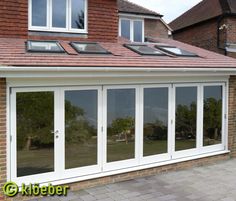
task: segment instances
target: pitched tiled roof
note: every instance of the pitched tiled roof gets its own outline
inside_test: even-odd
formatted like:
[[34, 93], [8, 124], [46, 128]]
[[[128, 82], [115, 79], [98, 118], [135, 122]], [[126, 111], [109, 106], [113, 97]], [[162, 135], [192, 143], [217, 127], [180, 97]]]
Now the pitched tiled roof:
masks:
[[214, 18], [221, 15], [225, 13], [232, 14], [236, 14], [236, 0], [204, 0], [177, 18], [169, 24], [171, 28], [175, 31], [179, 30], [192, 25]]
[[[111, 55], [99, 55], [79, 54], [73, 50], [69, 44], [68, 46], [68, 41], [59, 41], [66, 51], [67, 53], [62, 54], [60, 53], [30, 53], [26, 52], [25, 43], [25, 39], [18, 39], [0, 38], [0, 66], [25, 67], [29, 66], [32, 67], [36, 66], [39, 67], [107, 67], [130, 67], [169, 68], [236, 68], [236, 60], [225, 56], [195, 47], [176, 41], [169, 39], [157, 39], [157, 42], [172, 45], [197, 54], [200, 56], [198, 57], [180, 57], [158, 56], [142, 56], [124, 47], [123, 44], [127, 42], [121, 40], [117, 43], [98, 43], [113, 54]], [[150, 44], [152, 47], [154, 44]]]
[[161, 15], [160, 14], [145, 8], [136, 4], [132, 3], [127, 0], [119, 0], [117, 1], [118, 3], [118, 8], [119, 12], [124, 13], [135, 14], [144, 15], [159, 16], [163, 16]]

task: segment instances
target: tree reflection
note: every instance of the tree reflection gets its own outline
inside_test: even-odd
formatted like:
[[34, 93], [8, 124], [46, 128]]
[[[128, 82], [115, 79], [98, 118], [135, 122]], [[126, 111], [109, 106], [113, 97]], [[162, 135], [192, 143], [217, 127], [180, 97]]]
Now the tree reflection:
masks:
[[214, 98], [208, 98], [204, 100], [204, 145], [208, 145], [215, 144], [219, 143], [221, 141], [221, 137], [222, 117], [222, 99], [218, 100], [217, 100]]
[[118, 142], [122, 142], [123, 140], [127, 145], [129, 141], [134, 141], [135, 137], [134, 126], [135, 128], [135, 121], [133, 117], [128, 117], [124, 118], [117, 118], [114, 120], [112, 122], [110, 127], [108, 127], [108, 136], [112, 138], [114, 141]]
[[144, 126], [144, 139], [147, 140], [167, 140], [167, 125], [163, 123], [164, 122], [157, 119], [155, 123], [145, 123]]
[[178, 104], [176, 111], [176, 139], [180, 140], [191, 139], [196, 139], [196, 113], [197, 115], [196, 108], [196, 102], [193, 102], [189, 105], [191, 106], [183, 105]]
[[77, 106], [72, 105], [71, 102], [66, 100], [65, 103], [65, 109], [66, 123], [65, 127], [66, 131], [66, 139], [67, 143], [80, 143], [87, 144], [92, 137], [97, 135], [97, 129], [89, 122], [83, 109]]

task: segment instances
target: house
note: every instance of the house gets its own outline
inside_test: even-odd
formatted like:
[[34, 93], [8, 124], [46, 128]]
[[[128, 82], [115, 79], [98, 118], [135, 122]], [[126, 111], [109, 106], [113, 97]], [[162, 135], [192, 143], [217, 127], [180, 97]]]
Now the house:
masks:
[[191, 44], [205, 49], [236, 58], [236, 39], [235, 35], [236, 27], [236, 16], [235, 18], [236, 10], [236, 1], [230, 0], [203, 0], [198, 4], [176, 19], [169, 24], [173, 31], [173, 38], [177, 40]]
[[[236, 156], [236, 127], [235, 123], [236, 109], [236, 63], [235, 59], [170, 39], [156, 38], [149, 38], [147, 43], [134, 43], [117, 36], [118, 30], [119, 14], [116, 0], [60, 0], [55, 4], [54, 0], [20, 0], [16, 1], [2, 0], [0, 4], [1, 22], [0, 33], [0, 179], [1, 190], [6, 181], [12, 181], [19, 185], [33, 183], [58, 185], [59, 184], [70, 184], [72, 190], [130, 179], [137, 177], [204, 164]], [[1, 191], [1, 200], [7, 199]]]
[[171, 33], [172, 29], [168, 26], [162, 18], [163, 16], [160, 14], [135, 4], [127, 0], [118, 0], [119, 22], [119, 36], [121, 36], [135, 42], [144, 42], [146, 37], [150, 37], [157, 38], [155, 37], [167, 38], [171, 37]]

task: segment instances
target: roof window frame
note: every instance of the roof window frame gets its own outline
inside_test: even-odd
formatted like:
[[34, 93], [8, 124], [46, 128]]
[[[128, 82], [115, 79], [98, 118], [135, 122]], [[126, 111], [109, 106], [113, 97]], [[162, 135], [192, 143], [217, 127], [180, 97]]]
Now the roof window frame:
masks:
[[[169, 45], [160, 45], [160, 46], [158, 45], [153, 46], [157, 49], [162, 51], [168, 54], [178, 57], [200, 57], [196, 54], [191, 52], [175, 46]], [[165, 48], [176, 48], [181, 50], [182, 51], [188, 52], [189, 54], [189, 55], [187, 54], [183, 54], [185, 55], [181, 54], [177, 54], [168, 50], [164, 49]]]
[[[100, 55], [111, 55], [112, 53], [100, 45], [99, 43], [95, 42], [80, 42], [74, 41], [69, 43], [71, 46], [77, 53], [81, 54], [85, 54]], [[77, 48], [75, 44], [90, 44], [97, 45], [103, 49], [104, 51], [104, 52], [88, 51], [82, 51]]]
[[[123, 46], [136, 53], [143, 56], [170, 56], [168, 55], [163, 52], [158, 50], [158, 49], [151, 47], [146, 44], [124, 44]], [[132, 47], [129, 46], [142, 46], [150, 48], [154, 50], [156, 50], [160, 52], [160, 54], [150, 53], [144, 53], [132, 48]]]
[[[26, 43], [26, 51], [30, 53], [66, 53], [65, 49], [64, 49], [58, 41], [52, 41], [54, 40], [49, 41], [33, 40], [28, 40], [24, 43]], [[55, 43], [59, 48], [59, 50], [58, 51], [54, 50], [53, 51], [49, 50], [35, 50], [30, 48], [30, 43], [32, 42], [36, 42], [37, 44], [37, 42], [41, 43], [39, 42], [44, 43]]]

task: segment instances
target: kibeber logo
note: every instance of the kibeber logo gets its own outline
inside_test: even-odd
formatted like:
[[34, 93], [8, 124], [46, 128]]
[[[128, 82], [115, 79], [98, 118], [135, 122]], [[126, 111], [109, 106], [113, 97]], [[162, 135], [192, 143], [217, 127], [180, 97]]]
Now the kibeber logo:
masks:
[[17, 194], [21, 194], [23, 196], [49, 196], [47, 195], [54, 196], [54, 195], [61, 196], [66, 196], [70, 187], [68, 186], [53, 186], [52, 184], [48, 184], [48, 186], [41, 186], [38, 184], [30, 184], [28, 185], [22, 184], [20, 188], [19, 187], [16, 183], [12, 182], [7, 182], [3, 187], [3, 191], [5, 195], [9, 197], [13, 197], [17, 195]]
[[18, 194], [19, 190], [18, 185], [16, 183], [12, 182], [8, 182], [3, 186], [3, 190], [4, 194], [8, 196], [9, 197], [13, 197]]

